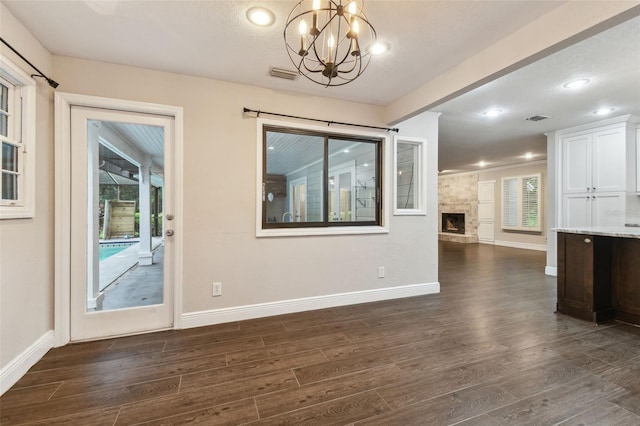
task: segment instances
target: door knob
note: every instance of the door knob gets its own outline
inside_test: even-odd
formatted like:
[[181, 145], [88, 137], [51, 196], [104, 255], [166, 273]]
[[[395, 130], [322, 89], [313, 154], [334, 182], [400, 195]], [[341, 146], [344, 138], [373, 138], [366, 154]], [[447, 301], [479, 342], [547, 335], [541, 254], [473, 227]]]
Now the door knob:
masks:
[[166, 236], [169, 236], [170, 237], [174, 235], [174, 230], [170, 229], [167, 229], [165, 232]]

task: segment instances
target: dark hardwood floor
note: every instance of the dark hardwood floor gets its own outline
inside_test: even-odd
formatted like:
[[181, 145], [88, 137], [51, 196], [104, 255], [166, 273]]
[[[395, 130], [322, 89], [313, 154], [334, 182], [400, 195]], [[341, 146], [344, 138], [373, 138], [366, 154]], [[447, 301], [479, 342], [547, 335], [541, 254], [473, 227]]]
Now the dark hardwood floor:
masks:
[[263, 425], [300, 424], [337, 425], [554, 425], [640, 425], [640, 328], [618, 323], [599, 326], [555, 313], [556, 279], [543, 275], [545, 253], [475, 244], [440, 243], [441, 294], [321, 310], [186, 330], [165, 332], [72, 345], [52, 350], [0, 399], [1, 425], [25, 424], [70, 425], [187, 424], [217, 425], [246, 423]]

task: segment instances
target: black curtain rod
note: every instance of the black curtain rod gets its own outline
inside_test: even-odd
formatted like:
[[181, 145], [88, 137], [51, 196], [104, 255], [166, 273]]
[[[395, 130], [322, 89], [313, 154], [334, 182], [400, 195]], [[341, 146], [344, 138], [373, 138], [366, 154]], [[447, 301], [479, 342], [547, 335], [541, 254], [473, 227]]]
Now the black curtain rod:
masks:
[[44, 78], [51, 87], [55, 89], [59, 86], [59, 83], [48, 77], [43, 73], [34, 65], [5, 40], [0, 36], [0, 41], [4, 44], [24, 61], [36, 71], [40, 74], [32, 74], [31, 77], [40, 77]]
[[246, 113], [256, 113], [258, 118], [262, 114], [266, 114], [266, 115], [282, 117], [298, 119], [317, 122], [325, 123], [329, 126], [333, 124], [373, 129], [382, 130], [389, 132], [399, 132], [399, 128], [390, 128], [358, 124], [342, 122], [326, 120], [303, 117], [291, 115], [262, 111], [258, 110], [254, 110], [244, 107], [243, 112]]

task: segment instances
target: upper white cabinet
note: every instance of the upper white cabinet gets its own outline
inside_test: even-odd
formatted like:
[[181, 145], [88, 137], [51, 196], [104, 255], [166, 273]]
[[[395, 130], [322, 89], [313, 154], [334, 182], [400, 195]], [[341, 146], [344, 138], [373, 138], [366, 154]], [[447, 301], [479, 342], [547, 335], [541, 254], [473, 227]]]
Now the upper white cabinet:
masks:
[[627, 159], [626, 136], [626, 130], [624, 125], [616, 128], [596, 132], [593, 134], [592, 147], [592, 192], [626, 191], [626, 163]]
[[636, 128], [634, 117], [625, 116], [555, 132], [560, 156], [557, 172], [559, 179], [557, 188], [561, 196], [561, 212], [559, 225], [565, 227], [606, 226], [623, 226], [626, 218], [626, 193], [636, 191], [640, 186], [640, 173], [638, 169], [640, 162], [640, 145], [636, 146], [636, 132], [640, 138], [640, 129]]
[[626, 185], [625, 163], [626, 159], [626, 142], [625, 127], [622, 125], [617, 127], [573, 136], [567, 136], [562, 139], [563, 151], [563, 193], [586, 193], [620, 191], [625, 191]]

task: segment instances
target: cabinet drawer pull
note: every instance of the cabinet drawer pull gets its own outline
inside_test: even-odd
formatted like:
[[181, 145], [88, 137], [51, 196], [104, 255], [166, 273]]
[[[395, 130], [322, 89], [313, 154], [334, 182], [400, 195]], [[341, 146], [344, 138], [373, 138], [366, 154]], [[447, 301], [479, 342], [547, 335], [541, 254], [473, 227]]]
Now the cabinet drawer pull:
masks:
[[590, 243], [591, 241], [591, 239], [589, 238], [585, 238], [584, 241], [586, 243]]

